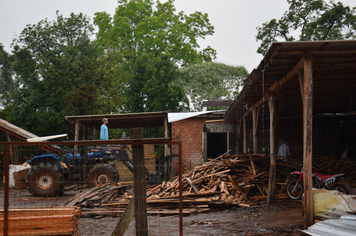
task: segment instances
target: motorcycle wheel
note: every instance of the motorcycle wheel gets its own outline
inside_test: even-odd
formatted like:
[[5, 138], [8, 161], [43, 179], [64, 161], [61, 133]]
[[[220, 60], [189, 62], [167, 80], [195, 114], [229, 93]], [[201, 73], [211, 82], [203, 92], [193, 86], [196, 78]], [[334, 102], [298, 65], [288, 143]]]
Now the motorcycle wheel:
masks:
[[348, 193], [347, 189], [343, 186], [338, 184], [334, 185], [330, 188], [332, 190], [336, 190], [345, 194], [349, 194]]
[[301, 198], [303, 194], [303, 188], [302, 184], [298, 183], [298, 180], [296, 179], [290, 179], [288, 183], [287, 182], [286, 190], [288, 197], [294, 200], [297, 200]]

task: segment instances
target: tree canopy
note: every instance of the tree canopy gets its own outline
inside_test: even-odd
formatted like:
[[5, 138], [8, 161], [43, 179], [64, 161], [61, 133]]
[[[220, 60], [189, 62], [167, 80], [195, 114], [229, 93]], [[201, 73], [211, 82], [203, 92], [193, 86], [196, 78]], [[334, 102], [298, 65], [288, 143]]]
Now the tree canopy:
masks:
[[242, 81], [248, 77], [248, 73], [245, 67], [241, 66], [235, 66], [227, 65], [222, 63], [208, 62], [189, 66], [180, 70], [180, 79], [176, 82], [182, 86], [185, 92], [189, 97], [193, 106], [190, 110], [202, 110], [202, 100], [209, 100], [218, 98], [227, 99], [234, 99], [238, 95], [239, 87], [242, 86]]
[[256, 40], [262, 42], [257, 51], [257, 52], [264, 55], [267, 51], [270, 45], [278, 40], [293, 41], [297, 40], [302, 41], [331, 40], [335, 40], [356, 39], [356, 21], [355, 8], [350, 8], [349, 6], [345, 6], [340, 2], [331, 1], [328, 3], [322, 0], [286, 0], [290, 4], [289, 8], [279, 20], [273, 19], [267, 22], [263, 23], [261, 27], [257, 27], [257, 32]]
[[110, 45], [123, 53], [128, 61], [135, 63], [137, 56], [144, 54], [151, 54], [155, 57], [163, 54], [174, 63], [179, 63], [183, 65], [199, 63], [206, 61], [211, 61], [216, 55], [215, 50], [209, 47], [199, 51], [198, 39], [203, 38], [214, 33], [214, 28], [209, 21], [208, 15], [197, 11], [189, 15], [184, 14], [184, 12], [175, 13], [174, 0], [169, 0], [163, 3], [157, 1], [155, 5], [152, 0], [118, 0], [118, 6], [113, 18], [105, 12], [99, 12], [95, 14], [94, 23], [98, 26], [99, 30], [97, 34], [97, 44], [104, 46]]
[[57, 19], [50, 23], [46, 18], [34, 25], [28, 25], [13, 42], [13, 67], [16, 78], [16, 87], [7, 105], [13, 107], [11, 111], [14, 120], [24, 128], [39, 135], [59, 133], [64, 131], [64, 115], [92, 114], [96, 108], [97, 102], [101, 97], [98, 91], [101, 86], [101, 76], [98, 72], [99, 65], [98, 60], [98, 51], [96, 46], [89, 38], [93, 31], [93, 27], [86, 16], [82, 14], [76, 15], [72, 13], [67, 19], [57, 13]]
[[94, 22], [99, 28], [96, 41], [98, 45], [104, 48], [109, 47], [123, 55], [120, 65], [124, 65], [126, 70], [126, 88], [124, 92], [126, 101], [124, 108], [126, 112], [138, 112], [172, 110], [182, 110], [187, 109], [187, 100], [181, 88], [175, 85], [174, 81], [178, 75], [178, 66], [184, 66], [210, 61], [215, 58], [216, 51], [209, 47], [199, 51], [198, 39], [214, 34], [214, 27], [209, 23], [208, 15], [197, 11], [187, 16], [184, 12], [176, 12], [173, 0], [162, 3], [158, 1], [154, 4], [152, 0], [119, 0], [117, 9], [113, 18], [105, 12], [99, 12], [95, 14]]
[[2, 105], [2, 101], [6, 95], [14, 89], [14, 82], [12, 76], [12, 65], [10, 60], [10, 56], [3, 48], [3, 46], [0, 42], [0, 106]]

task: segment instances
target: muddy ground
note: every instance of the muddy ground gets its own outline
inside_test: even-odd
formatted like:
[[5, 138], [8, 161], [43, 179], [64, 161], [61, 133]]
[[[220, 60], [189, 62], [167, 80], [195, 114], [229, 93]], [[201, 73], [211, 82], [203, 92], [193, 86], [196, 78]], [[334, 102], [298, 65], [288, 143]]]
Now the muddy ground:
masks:
[[[208, 213], [204, 213], [188, 216], [183, 218], [183, 234], [186, 235], [279, 235], [307, 235], [299, 231], [303, 227], [302, 204], [300, 201], [293, 201], [289, 199], [283, 199], [274, 204], [270, 205], [265, 202], [259, 202], [259, 205], [246, 208], [244, 207], [221, 209], [217, 209]], [[64, 196], [53, 198], [37, 198], [33, 197], [25, 190], [20, 190], [10, 189], [10, 207], [41, 207], [60, 206], [75, 195], [77, 191], [66, 192]], [[97, 218], [80, 218], [79, 225], [80, 235], [93, 235], [109, 236], [113, 231], [118, 221], [118, 217], [99, 217]], [[179, 235], [179, 217], [163, 217], [150, 215], [148, 218], [148, 235]], [[125, 235], [135, 235], [135, 223], [134, 219]], [[3, 207], [3, 199], [4, 193], [3, 188], [0, 188], [0, 203]]]

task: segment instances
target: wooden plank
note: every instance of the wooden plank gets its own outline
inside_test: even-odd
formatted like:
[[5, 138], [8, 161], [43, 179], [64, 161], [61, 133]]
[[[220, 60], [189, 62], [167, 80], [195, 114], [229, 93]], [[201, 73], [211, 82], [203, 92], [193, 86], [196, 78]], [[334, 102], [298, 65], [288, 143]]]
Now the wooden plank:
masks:
[[128, 228], [131, 221], [134, 216], [135, 212], [135, 198], [132, 198], [126, 209], [124, 213], [121, 217], [112, 234], [112, 236], [123, 236]]
[[199, 190], [197, 188], [192, 182], [190, 179], [191, 178], [186, 178], [187, 182], [190, 184], [194, 191], [198, 194], [200, 194]]
[[245, 195], [243, 191], [239, 188], [233, 180], [231, 176], [229, 174], [228, 177], [229, 180], [232, 184], [235, 189], [240, 192], [240, 193], [245, 200], [248, 200], [247, 196]]
[[313, 81], [312, 60], [309, 56], [305, 61], [304, 66], [304, 86], [303, 109], [303, 153], [304, 181], [304, 228], [308, 228], [310, 226], [314, 223], [313, 208], [312, 178], [312, 131], [313, 109]]

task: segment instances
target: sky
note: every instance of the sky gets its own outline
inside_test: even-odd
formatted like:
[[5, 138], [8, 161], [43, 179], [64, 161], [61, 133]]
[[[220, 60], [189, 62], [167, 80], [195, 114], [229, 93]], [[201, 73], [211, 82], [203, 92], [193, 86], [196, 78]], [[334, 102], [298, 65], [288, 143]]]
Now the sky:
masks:
[[[274, 18], [278, 19], [288, 10], [288, 6], [287, 0], [175, 0], [174, 4], [177, 11], [183, 11], [188, 14], [198, 11], [208, 14], [211, 23], [215, 28], [215, 34], [198, 41], [202, 49], [209, 46], [217, 50], [217, 57], [215, 61], [235, 66], [245, 66], [249, 73], [257, 67], [263, 58], [261, 54], [257, 54], [256, 51], [260, 43], [256, 41], [257, 32], [256, 27]], [[83, 13], [92, 19], [95, 13], [104, 11], [113, 16], [117, 5], [117, 0], [58, 0], [54, 1], [46, 0], [14, 0], [10, 1], [2, 0], [0, 7], [0, 41], [7, 52], [11, 53], [10, 45], [14, 37], [15, 39], [28, 24], [36, 24], [47, 17], [50, 22], [56, 19], [56, 10], [65, 17], [68, 17], [72, 12], [76, 14]], [[342, 0], [344, 4], [352, 7], [356, 6], [356, 0]]]

